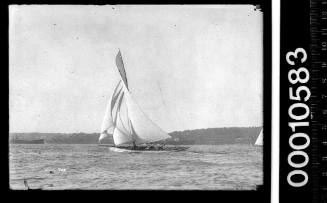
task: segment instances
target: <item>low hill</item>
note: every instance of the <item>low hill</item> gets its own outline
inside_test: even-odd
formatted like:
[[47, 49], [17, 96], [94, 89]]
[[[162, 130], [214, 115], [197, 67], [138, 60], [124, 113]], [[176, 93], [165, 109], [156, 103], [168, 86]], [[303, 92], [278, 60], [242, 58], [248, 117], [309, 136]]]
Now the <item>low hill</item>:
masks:
[[[216, 128], [200, 129], [192, 130], [176, 131], [169, 133], [173, 138], [166, 141], [167, 144], [180, 145], [210, 145], [229, 144], [240, 143], [253, 144], [259, 134], [262, 127], [232, 127], [228, 128]], [[35, 132], [33, 133], [9, 133], [9, 140], [17, 139], [22, 140], [44, 139], [47, 144], [98, 144], [99, 133], [41, 133]], [[114, 143], [111, 135], [110, 137], [105, 138], [102, 143], [110, 144]]]

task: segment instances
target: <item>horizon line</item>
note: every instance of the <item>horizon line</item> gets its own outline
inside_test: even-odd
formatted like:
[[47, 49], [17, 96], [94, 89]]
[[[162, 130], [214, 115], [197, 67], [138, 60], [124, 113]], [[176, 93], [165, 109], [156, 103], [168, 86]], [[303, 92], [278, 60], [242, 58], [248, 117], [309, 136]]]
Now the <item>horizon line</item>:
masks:
[[[189, 131], [196, 130], [209, 129], [226, 128], [255, 128], [262, 127], [263, 129], [263, 126], [234, 126], [232, 127], [220, 127], [206, 128], [190, 129], [181, 130], [177, 130], [169, 132], [168, 133], [178, 132]], [[87, 134], [100, 134], [100, 132], [34, 132], [36, 131], [32, 132], [10, 132], [10, 131], [7, 133], [40, 133], [53, 134], [57, 133], [58, 134], [82, 134], [80, 133]]]

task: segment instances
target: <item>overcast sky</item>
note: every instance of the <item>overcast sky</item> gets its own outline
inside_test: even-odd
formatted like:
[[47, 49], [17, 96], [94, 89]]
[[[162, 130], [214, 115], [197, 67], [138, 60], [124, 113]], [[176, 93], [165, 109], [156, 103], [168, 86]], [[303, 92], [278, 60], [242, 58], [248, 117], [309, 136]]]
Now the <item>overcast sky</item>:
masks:
[[9, 52], [10, 132], [99, 132], [107, 103], [119, 78], [119, 74], [115, 64], [115, 56], [120, 48], [125, 65], [130, 90], [138, 104], [148, 116], [164, 130], [168, 132], [189, 129], [240, 126], [262, 126], [263, 103], [262, 99], [263, 93], [263, 13], [255, 10], [253, 5], [205, 6], [66, 6], [9, 6]]

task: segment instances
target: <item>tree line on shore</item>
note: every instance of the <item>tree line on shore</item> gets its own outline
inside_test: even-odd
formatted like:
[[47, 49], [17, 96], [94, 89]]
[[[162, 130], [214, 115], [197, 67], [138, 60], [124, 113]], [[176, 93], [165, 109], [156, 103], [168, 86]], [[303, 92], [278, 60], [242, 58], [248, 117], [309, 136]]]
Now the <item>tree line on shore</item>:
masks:
[[[163, 141], [167, 144], [180, 145], [197, 145], [204, 144], [209, 145], [230, 144], [239, 143], [250, 144], [254, 143], [262, 128], [263, 127], [230, 127], [226, 128], [216, 128], [198, 129], [192, 130], [176, 131], [169, 133], [173, 138]], [[99, 133], [45, 133], [34, 132], [30, 133], [9, 133], [9, 141], [16, 139], [23, 140], [44, 139], [46, 144], [98, 144]], [[108, 144], [112, 144], [113, 142], [112, 136], [108, 136], [108, 137], [104, 139], [102, 143]]]

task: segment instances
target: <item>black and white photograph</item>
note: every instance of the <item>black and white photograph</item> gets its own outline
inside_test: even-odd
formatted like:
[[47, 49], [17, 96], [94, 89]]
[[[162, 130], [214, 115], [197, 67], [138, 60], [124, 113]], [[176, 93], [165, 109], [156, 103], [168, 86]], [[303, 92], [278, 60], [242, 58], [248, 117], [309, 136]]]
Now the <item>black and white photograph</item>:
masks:
[[264, 184], [263, 155], [265, 133], [264, 128], [264, 21], [261, 6], [248, 4], [212, 5], [32, 5], [9, 5], [9, 185], [11, 190], [187, 190], [252, 191]]

